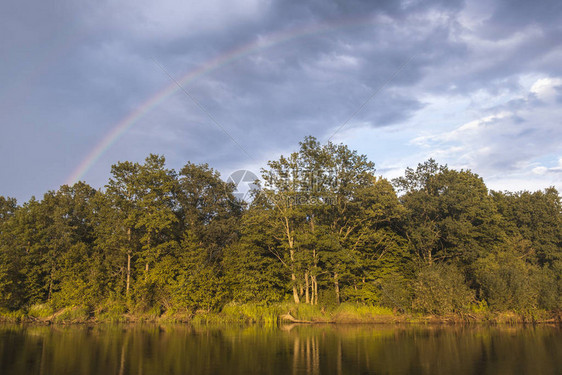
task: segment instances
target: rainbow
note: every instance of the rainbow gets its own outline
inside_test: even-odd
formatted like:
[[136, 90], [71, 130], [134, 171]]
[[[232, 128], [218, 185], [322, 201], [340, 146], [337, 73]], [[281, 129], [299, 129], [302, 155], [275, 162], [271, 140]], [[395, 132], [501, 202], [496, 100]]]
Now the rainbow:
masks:
[[150, 111], [180, 89], [178, 85], [183, 86], [204, 75], [225, 65], [259, 50], [267, 48], [300, 37], [327, 32], [335, 29], [366, 24], [374, 22], [374, 18], [370, 16], [340, 19], [291, 29], [286, 31], [277, 32], [260, 37], [255, 41], [237, 47], [204, 63], [197, 68], [188, 72], [175, 82], [169, 84], [148, 99], [114, 126], [80, 163], [66, 180], [65, 184], [71, 185], [79, 181], [99, 159], [125, 132]]

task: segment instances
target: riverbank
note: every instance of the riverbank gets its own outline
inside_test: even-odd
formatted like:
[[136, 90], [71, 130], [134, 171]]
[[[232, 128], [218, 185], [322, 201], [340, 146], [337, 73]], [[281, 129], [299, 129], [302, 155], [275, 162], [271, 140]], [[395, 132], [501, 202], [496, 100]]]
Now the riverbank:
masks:
[[500, 324], [541, 323], [562, 324], [562, 313], [543, 311], [538, 310], [529, 312], [507, 312], [475, 311], [444, 315], [428, 315], [412, 313], [400, 313], [384, 307], [359, 305], [345, 303], [332, 308], [301, 304], [280, 303], [267, 306], [248, 304], [228, 304], [219, 312], [198, 311], [194, 312], [180, 311], [167, 311], [162, 314], [158, 311], [142, 312], [109, 311], [103, 310], [92, 311], [84, 306], [69, 307], [54, 311], [47, 305], [35, 305], [26, 311], [0, 311], [0, 322], [19, 323], [62, 324], [107, 323], [167, 322], [201, 324], [253, 324], [276, 325], [282, 323], [307, 324], [413, 324], [460, 324], [479, 323]]

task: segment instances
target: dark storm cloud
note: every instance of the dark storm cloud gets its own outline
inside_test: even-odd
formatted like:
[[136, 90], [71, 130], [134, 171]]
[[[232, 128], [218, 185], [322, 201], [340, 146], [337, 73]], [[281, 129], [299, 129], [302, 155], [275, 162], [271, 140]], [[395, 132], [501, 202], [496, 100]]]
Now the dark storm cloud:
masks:
[[555, 0], [529, 1], [521, 0], [502, 0], [497, 2], [495, 7], [490, 16], [485, 22], [481, 30], [481, 35], [485, 35], [487, 38], [495, 40], [508, 37], [508, 36], [520, 31], [527, 26], [535, 26], [547, 32], [552, 28], [560, 30], [560, 17], [562, 13], [562, 2]]
[[[317, 35], [306, 35], [281, 45], [258, 51], [205, 77], [206, 82], [216, 80], [227, 93], [221, 96], [213, 89], [207, 91], [196, 83], [193, 90], [211, 111], [228, 123], [249, 129], [260, 135], [259, 141], [265, 149], [273, 144], [293, 145], [306, 134], [314, 134], [320, 136], [339, 126], [374, 92], [380, 89], [388, 79], [394, 75], [399, 67], [413, 57], [413, 61], [358, 115], [355, 121], [369, 121], [373, 126], [388, 126], [406, 118], [414, 111], [422, 107], [421, 103], [411, 95], [392, 92], [392, 86], [407, 87], [421, 78], [423, 66], [459, 47], [453, 44], [447, 45], [447, 31], [443, 24], [427, 27], [427, 21], [413, 16], [409, 23], [401, 23], [387, 15], [398, 11], [390, 6], [390, 10], [371, 9], [374, 21], [370, 24], [352, 26]], [[284, 20], [279, 14], [302, 19], [303, 15], [329, 16], [332, 9], [328, 3], [327, 10], [312, 11], [315, 7], [304, 9], [302, 5], [275, 14], [278, 20]], [[438, 44], [440, 48], [427, 48], [432, 43]], [[224, 96], [232, 98], [230, 102], [224, 100]], [[238, 102], [238, 106], [229, 104]]]
[[[0, 193], [25, 198], [59, 186], [87, 154], [113, 127], [172, 81], [154, 64], [155, 59], [177, 78], [234, 49], [281, 34], [294, 36], [282, 42], [254, 50], [184, 85], [187, 89], [251, 155], [260, 161], [292, 149], [303, 136], [311, 134], [325, 140], [376, 91], [376, 95], [346, 126], [398, 128], [425, 108], [424, 94], [468, 96], [475, 91], [501, 92], [519, 90], [521, 75], [560, 76], [561, 7], [558, 2], [508, 2], [496, 1], [473, 3], [458, 1], [314, 1], [246, 0], [193, 2], [127, 0], [79, 3], [42, 1], [5, 2], [0, 5], [0, 45], [3, 51], [0, 74], [0, 119], [4, 136], [0, 142], [2, 183]], [[208, 162], [217, 168], [234, 168], [248, 162], [246, 155], [187, 97], [179, 91], [150, 110], [105, 153], [85, 178], [95, 186], [102, 186], [107, 178], [110, 164], [118, 160], [141, 160], [150, 152], [165, 153], [174, 168], [188, 161]], [[297, 33], [315, 25], [326, 25], [317, 32]], [[525, 107], [542, 104], [525, 97]], [[411, 59], [410, 63], [396, 74], [400, 66]]]

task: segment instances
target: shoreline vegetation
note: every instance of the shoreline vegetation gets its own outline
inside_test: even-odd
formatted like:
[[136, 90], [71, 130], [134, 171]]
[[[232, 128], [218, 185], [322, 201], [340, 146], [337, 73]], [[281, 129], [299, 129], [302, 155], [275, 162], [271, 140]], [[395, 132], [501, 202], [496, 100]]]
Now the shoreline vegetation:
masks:
[[182, 323], [196, 325], [218, 325], [231, 324], [275, 326], [298, 324], [445, 324], [545, 324], [562, 325], [562, 315], [546, 311], [519, 312], [507, 311], [501, 312], [479, 311], [475, 309], [469, 312], [455, 314], [431, 315], [416, 313], [401, 313], [385, 307], [360, 305], [345, 303], [330, 308], [290, 303], [279, 303], [269, 306], [263, 306], [252, 304], [228, 304], [221, 311], [215, 312], [198, 311], [193, 313], [185, 312], [166, 312], [160, 315], [153, 313], [125, 313], [120, 315], [101, 311], [93, 312], [82, 306], [68, 307], [55, 311], [47, 305], [34, 305], [27, 311], [0, 311], [0, 323], [62, 324], [60, 325], [75, 324], [140, 323]]
[[[391, 181], [377, 175], [373, 162], [342, 144], [320, 144], [314, 137], [305, 137], [297, 151], [268, 162], [257, 182], [256, 174], [243, 170], [232, 173], [225, 181], [209, 165], [188, 163], [179, 171], [167, 168], [163, 156], [151, 155], [143, 162], [120, 162], [112, 166], [108, 184], [99, 191], [82, 182], [47, 192], [41, 200], [33, 198], [20, 205], [12, 198], [0, 196], [0, 321], [49, 323], [173, 321], [200, 324], [229, 323], [289, 324], [334, 323], [557, 323], [562, 315], [562, 202], [554, 186], [541, 191], [501, 192], [488, 190], [482, 178], [470, 170], [454, 170], [431, 159], [405, 171], [403, 176]], [[240, 200], [245, 193], [250, 199]]]

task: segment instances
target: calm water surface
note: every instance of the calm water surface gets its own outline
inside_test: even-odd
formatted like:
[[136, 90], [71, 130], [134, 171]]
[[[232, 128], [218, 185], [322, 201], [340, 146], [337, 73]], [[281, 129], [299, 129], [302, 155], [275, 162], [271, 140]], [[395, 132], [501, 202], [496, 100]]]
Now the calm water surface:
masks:
[[354, 325], [290, 326], [279, 328], [246, 327], [221, 329], [215, 328], [197, 328], [180, 325], [88, 326], [63, 327], [0, 325], [0, 374], [74, 374], [280, 374], [495, 374], [562, 374], [562, 329], [554, 327], [431, 327]]

